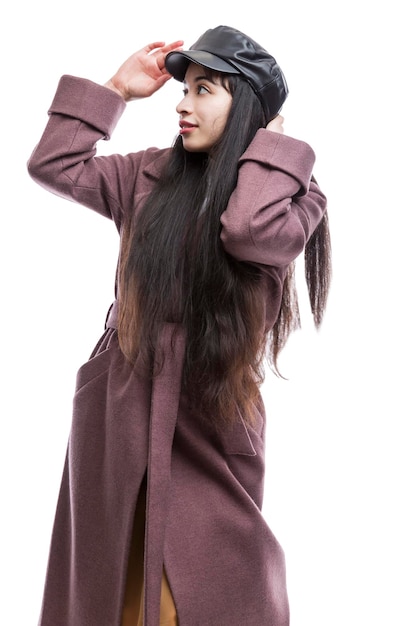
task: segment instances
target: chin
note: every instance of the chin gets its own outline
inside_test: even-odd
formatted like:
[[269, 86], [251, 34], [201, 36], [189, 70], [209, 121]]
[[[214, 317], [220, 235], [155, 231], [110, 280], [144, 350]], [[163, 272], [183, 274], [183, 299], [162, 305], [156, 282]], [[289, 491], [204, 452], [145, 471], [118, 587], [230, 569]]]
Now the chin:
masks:
[[191, 141], [189, 141], [183, 137], [182, 139], [183, 147], [186, 151], [196, 153], [207, 153], [210, 151], [210, 147], [209, 147], [205, 145], [194, 143]]

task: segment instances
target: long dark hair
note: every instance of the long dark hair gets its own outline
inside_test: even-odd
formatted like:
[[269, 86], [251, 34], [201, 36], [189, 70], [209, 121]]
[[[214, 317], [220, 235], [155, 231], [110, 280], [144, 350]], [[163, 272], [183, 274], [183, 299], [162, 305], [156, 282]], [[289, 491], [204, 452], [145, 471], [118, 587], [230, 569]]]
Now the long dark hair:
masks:
[[[245, 419], [251, 421], [253, 405], [259, 394], [259, 385], [264, 379], [263, 363], [266, 352], [274, 365], [289, 333], [297, 326], [298, 309], [290, 271], [284, 285], [282, 310], [269, 338], [265, 336], [260, 269], [248, 263], [238, 262], [225, 252], [220, 239], [220, 218], [236, 185], [238, 160], [250, 143], [259, 128], [265, 126], [264, 114], [258, 99], [247, 82], [239, 77], [213, 74], [211, 78], [220, 82], [234, 96], [225, 130], [210, 154], [186, 152], [182, 145], [182, 138], [178, 137], [172, 148], [170, 157], [159, 181], [122, 237], [119, 294], [119, 338], [122, 351], [132, 363], [152, 364], [156, 373], [163, 363], [154, 363], [156, 341], [162, 325], [170, 321], [182, 323], [186, 331], [187, 339], [183, 378], [191, 403], [216, 424], [232, 422], [239, 410]], [[319, 267], [323, 250], [316, 246], [317, 255], [312, 255], [312, 302], [318, 322], [325, 307], [326, 292]]]

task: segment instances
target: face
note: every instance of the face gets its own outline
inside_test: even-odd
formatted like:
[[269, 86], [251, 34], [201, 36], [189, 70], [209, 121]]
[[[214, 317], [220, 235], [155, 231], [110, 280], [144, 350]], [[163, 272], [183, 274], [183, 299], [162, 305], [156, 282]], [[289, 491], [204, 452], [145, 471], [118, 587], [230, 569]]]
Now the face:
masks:
[[204, 67], [190, 62], [184, 80], [184, 97], [176, 108], [180, 116], [180, 132], [185, 150], [192, 152], [210, 152], [211, 148], [220, 137], [225, 127], [232, 101], [232, 96], [217, 78], [209, 79]]

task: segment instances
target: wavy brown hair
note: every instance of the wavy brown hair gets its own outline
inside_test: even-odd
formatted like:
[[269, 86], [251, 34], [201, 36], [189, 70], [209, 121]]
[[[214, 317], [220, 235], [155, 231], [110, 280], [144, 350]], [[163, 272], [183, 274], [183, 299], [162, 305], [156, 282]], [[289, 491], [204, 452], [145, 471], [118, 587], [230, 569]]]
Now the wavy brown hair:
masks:
[[[259, 268], [251, 264], [237, 261], [224, 250], [220, 238], [220, 218], [237, 183], [238, 161], [259, 128], [266, 125], [261, 105], [249, 84], [238, 76], [211, 74], [211, 79], [219, 81], [234, 97], [224, 133], [210, 154], [188, 152], [183, 148], [181, 136], [175, 141], [168, 161], [157, 184], [131, 223], [126, 226], [122, 238], [119, 287], [119, 340], [122, 351], [131, 362], [153, 367], [154, 375], [162, 367], [162, 363], [154, 363], [158, 335], [163, 324], [172, 321], [181, 323], [186, 331], [187, 341], [183, 377], [183, 382], [193, 406], [217, 425], [230, 423], [236, 416], [238, 410], [249, 423], [264, 375], [264, 358], [267, 354], [272, 365], [276, 366], [278, 355], [291, 331], [299, 325], [298, 305], [291, 266], [284, 284], [282, 307], [277, 321], [269, 336], [264, 333], [264, 308], [261, 273]], [[311, 299], [316, 322], [320, 323], [326, 302], [330, 262], [327, 217], [318, 235], [311, 257], [311, 266], [306, 275], [312, 286]]]

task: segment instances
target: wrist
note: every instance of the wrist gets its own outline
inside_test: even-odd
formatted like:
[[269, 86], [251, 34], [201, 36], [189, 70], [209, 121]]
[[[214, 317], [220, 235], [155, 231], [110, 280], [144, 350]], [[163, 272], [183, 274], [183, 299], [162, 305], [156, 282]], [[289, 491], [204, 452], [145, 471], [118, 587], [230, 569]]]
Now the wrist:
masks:
[[126, 103], [127, 99], [122, 91], [116, 87], [115, 83], [114, 85], [112, 78], [105, 83], [104, 82], [104, 86], [110, 89], [120, 96]]

